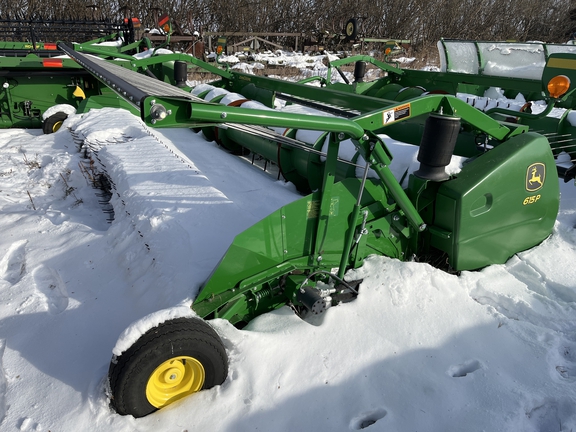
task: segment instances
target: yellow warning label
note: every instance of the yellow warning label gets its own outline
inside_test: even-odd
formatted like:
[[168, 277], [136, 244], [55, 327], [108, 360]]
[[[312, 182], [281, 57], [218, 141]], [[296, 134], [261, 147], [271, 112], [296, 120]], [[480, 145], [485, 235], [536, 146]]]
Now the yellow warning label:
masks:
[[408, 104], [401, 105], [389, 110], [383, 112], [383, 124], [386, 125], [406, 118], [410, 117], [411, 109], [409, 102]]
[[553, 68], [568, 69], [576, 69], [576, 59], [553, 58], [550, 58], [547, 63], [547, 67]]

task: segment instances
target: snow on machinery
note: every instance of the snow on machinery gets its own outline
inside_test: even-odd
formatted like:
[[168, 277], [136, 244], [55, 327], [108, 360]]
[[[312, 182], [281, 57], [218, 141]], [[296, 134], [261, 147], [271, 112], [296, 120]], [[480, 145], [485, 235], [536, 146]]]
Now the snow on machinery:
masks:
[[[77, 62], [68, 68], [69, 59], [62, 59], [62, 68], [83, 74], [80, 84], [91, 82], [92, 94], [84, 87], [85, 99], [74, 97], [75, 87], [60, 89], [58, 97], [82, 111], [97, 106], [122, 106], [139, 115], [151, 127], [199, 127], [233, 153], [257, 152], [277, 164], [283, 176], [308, 195], [283, 207], [237, 236], [191, 306], [200, 319], [180, 318], [164, 322], [143, 335], [134, 345], [111, 361], [109, 376], [111, 404], [118, 413], [142, 417], [191, 393], [220, 384], [227, 378], [226, 349], [207, 321], [221, 317], [240, 327], [263, 313], [288, 305], [299, 313], [319, 314], [338, 302], [351, 300], [359, 293], [357, 284], [343, 280], [347, 269], [360, 267], [367, 256], [377, 253], [402, 260], [421, 260], [451, 271], [471, 270], [506, 261], [511, 255], [537, 245], [552, 232], [560, 200], [555, 154], [576, 155], [570, 109], [559, 119], [526, 112], [513, 112], [507, 108], [484, 113], [451, 94], [449, 85], [466, 85], [478, 78], [478, 87], [495, 85], [500, 79], [469, 75], [461, 82], [449, 73], [430, 74], [423, 90], [409, 83], [412, 73], [363, 57], [356, 58], [355, 82], [347, 84], [332, 84], [327, 78], [321, 88], [212, 68], [221, 78], [208, 87], [190, 92], [183, 81], [189, 62], [205, 68], [201, 61], [177, 54], [134, 60], [125, 46], [87, 44], [57, 46]], [[559, 103], [571, 106], [576, 66], [571, 54], [554, 54], [549, 58], [541, 80], [507, 80], [509, 86], [543, 90], [550, 110]], [[397, 180], [389, 169], [393, 156], [382, 134], [419, 146], [417, 171]], [[334, 113], [334, 117], [290, 113], [273, 110], [275, 97]], [[388, 75], [372, 83], [363, 83], [363, 70], [368, 62], [382, 68]], [[465, 159], [458, 173], [449, 175], [445, 169], [454, 154]], [[258, 109], [248, 108], [248, 98], [261, 103]], [[575, 167], [561, 171], [569, 179]], [[5, 97], [14, 90], [10, 83], [4, 90]], [[34, 94], [29, 93], [31, 110], [35, 107]], [[103, 62], [85, 53], [111, 59]], [[128, 49], [142, 51], [137, 43]]]

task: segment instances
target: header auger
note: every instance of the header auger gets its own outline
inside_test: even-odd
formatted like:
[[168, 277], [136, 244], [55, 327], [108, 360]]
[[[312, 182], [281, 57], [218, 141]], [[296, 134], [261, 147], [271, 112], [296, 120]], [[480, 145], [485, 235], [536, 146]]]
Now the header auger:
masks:
[[[191, 305], [198, 318], [179, 318], [165, 322], [145, 333], [134, 345], [111, 361], [109, 376], [111, 404], [118, 413], [141, 417], [194, 392], [223, 383], [227, 375], [226, 349], [208, 322], [212, 319], [226, 319], [239, 328], [261, 314], [288, 305], [299, 315], [320, 314], [336, 304], [356, 298], [360, 281], [345, 281], [346, 270], [360, 267], [369, 255], [378, 254], [397, 259], [427, 262], [451, 272], [477, 269], [508, 260], [513, 254], [534, 247], [552, 233], [559, 206], [558, 170], [566, 179], [574, 176], [576, 128], [571, 124], [576, 61], [573, 54], [554, 54], [548, 58], [541, 80], [518, 80], [489, 77], [402, 70], [363, 56], [332, 64], [336, 68], [348, 61], [356, 62], [354, 83], [333, 84], [328, 76], [318, 87], [223, 70], [182, 54], [155, 55], [138, 60], [127, 53], [144, 51], [146, 41], [114, 46], [93, 43], [57, 46], [72, 59], [60, 59], [59, 74], [46, 73], [41, 60], [34, 56], [19, 64], [4, 61], [8, 68], [1, 98], [3, 126], [41, 125], [40, 117], [50, 103], [49, 93], [33, 96], [22, 92], [21, 75], [40, 83], [48, 76], [59, 76], [59, 84], [51, 88], [59, 97], [51, 103], [67, 102], [81, 111], [106, 106], [125, 107], [152, 127], [183, 127], [197, 129], [235, 154], [255, 153], [274, 163], [285, 180], [292, 182], [305, 196], [281, 208], [237, 235]], [[549, 103], [544, 114], [498, 106], [483, 112], [455, 95], [460, 89], [475, 89], [479, 93], [499, 82], [507, 83], [511, 92], [539, 92]], [[390, 139], [412, 144], [420, 166], [395, 177], [392, 169], [395, 145]], [[203, 68], [221, 77], [208, 86], [186, 87], [187, 65]], [[332, 114], [327, 117], [272, 109], [276, 98]], [[363, 82], [367, 62], [384, 70], [387, 76], [372, 82]], [[559, 119], [545, 116], [559, 104], [568, 108]], [[557, 168], [558, 155], [571, 162]]]

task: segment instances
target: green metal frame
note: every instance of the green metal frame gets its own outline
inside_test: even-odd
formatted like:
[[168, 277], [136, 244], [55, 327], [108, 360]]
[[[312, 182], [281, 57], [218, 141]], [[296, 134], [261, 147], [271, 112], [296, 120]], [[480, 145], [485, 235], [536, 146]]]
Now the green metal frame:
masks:
[[[127, 69], [174, 84], [174, 62], [182, 61], [213, 73], [221, 78], [213, 84], [273, 106], [275, 96], [289, 96], [295, 101], [322, 103], [356, 111], [352, 118], [328, 117], [224, 106], [186, 97], [152, 95], [135, 98], [115, 94], [104, 76], [87, 79], [82, 68], [70, 60], [61, 60], [62, 77], [52, 91], [69, 102], [74, 98], [57, 86], [81, 87], [89, 91], [88, 99], [75, 101], [80, 111], [103, 106], [125, 107], [154, 127], [202, 127], [210, 137], [210, 129], [218, 128], [221, 142], [232, 150], [248, 149], [267, 155], [298, 188], [313, 192], [273, 213], [237, 236], [191, 306], [201, 318], [223, 318], [238, 326], [261, 314], [287, 304], [304, 308], [306, 294], [323, 282], [336, 282], [351, 294], [355, 291], [342, 280], [347, 269], [359, 267], [370, 254], [380, 254], [403, 260], [417, 257], [440, 257], [455, 271], [471, 269], [505, 261], [512, 254], [536, 244], [551, 233], [558, 207], [558, 183], [555, 179], [554, 160], [547, 139], [529, 132], [530, 128], [551, 121], [546, 117], [528, 114], [516, 115], [518, 123], [506, 123], [496, 119], [513, 114], [503, 109], [484, 114], [452, 95], [426, 94], [419, 88], [403, 92], [402, 87], [421, 76], [360, 55], [332, 63], [335, 68], [358, 61], [370, 63], [386, 72], [386, 77], [373, 83], [332, 84], [330, 72], [322, 87], [309, 86], [307, 82], [294, 83], [223, 70], [184, 54], [155, 55], [137, 61], [129, 53], [151, 48], [143, 41], [119, 47], [101, 46], [100, 39], [73, 46], [75, 51], [89, 53]], [[383, 133], [419, 145], [426, 119], [431, 113], [462, 119], [455, 153], [472, 158], [460, 174], [440, 183], [410, 175], [406, 190], [390, 171], [392, 156], [379, 134]], [[245, 129], [249, 125], [286, 128], [286, 136], [294, 140], [299, 129], [324, 130], [317, 143], [292, 146], [290, 141], [274, 140]], [[6, 60], [3, 64], [43, 85], [53, 75], [40, 72], [47, 63], [34, 55], [22, 59]], [[30, 86], [23, 87], [30, 93], [20, 95], [8, 83], [0, 100], [8, 112], [19, 104], [12, 97], [38, 102]], [[427, 82], [457, 92], [462, 83], [454, 74], [435, 75]], [[352, 164], [338, 159], [340, 143], [351, 140], [356, 151]], [[575, 135], [565, 118], [545, 127]], [[541, 189], [508, 186], [520, 178], [523, 184], [540, 179]], [[359, 157], [366, 161], [363, 178], [354, 176]], [[486, 154], [478, 145], [478, 136], [495, 148]], [[499, 246], [497, 254], [493, 247], [503, 238], [515, 239]], [[326, 141], [325, 160], [318, 155]], [[556, 69], [572, 63], [556, 62]], [[42, 108], [33, 116], [38, 123]], [[14, 115], [5, 123], [16, 124]], [[551, 100], [549, 110], [560, 101]], [[238, 132], [235, 124], [246, 125]], [[376, 178], [366, 177], [370, 169]], [[559, 72], [549, 67], [551, 75]], [[104, 69], [103, 74], [118, 68]]]
[[[534, 156], [549, 168], [554, 163], [548, 142], [538, 135], [528, 134], [525, 125], [504, 125], [452, 96], [430, 95], [380, 109], [352, 119], [333, 118], [237, 108], [176, 98], [148, 97], [141, 101], [141, 116], [145, 122], [155, 127], [194, 126], [212, 124], [219, 127], [222, 123], [273, 126], [287, 128], [316, 129], [320, 123], [329, 134], [328, 150], [322, 168], [322, 183], [315, 192], [278, 210], [237, 237], [193, 304], [193, 309], [203, 318], [224, 318], [237, 325], [250, 321], [255, 316], [286, 304], [300, 305], [299, 295], [303, 283], [314, 285], [319, 281], [314, 275], [342, 279], [347, 268], [359, 266], [369, 254], [377, 253], [400, 259], [434, 250], [443, 251], [455, 270], [475, 268], [502, 261], [502, 256], [491, 253], [489, 244], [501, 231], [502, 221], [490, 219], [490, 227], [485, 235], [470, 234], [461, 218], [444, 213], [442, 226], [434, 225], [435, 216], [422, 217], [437, 199], [445, 200], [444, 207], [450, 208], [465, 200], [471, 186], [466, 177], [439, 185], [412, 177], [411, 186], [405, 191], [390, 171], [391, 155], [385, 144], [376, 134], [395, 124], [432, 113], [461, 117], [469, 127], [490, 136], [502, 146], [503, 162], [514, 158], [530, 160]], [[548, 235], [553, 225], [558, 202], [557, 182], [548, 179], [546, 199], [539, 196], [535, 215], [528, 211], [520, 226], [503, 224], [507, 230], [524, 232], [523, 225], [529, 226], [532, 231], [528, 243], [516, 241], [501, 250], [506, 259], [520, 248], [529, 247]], [[339, 143], [350, 138], [378, 179], [337, 178]], [[477, 171], [489, 179], [485, 182], [501, 194], [504, 187], [493, 180], [503, 168], [476, 162], [467, 171]], [[395, 122], [385, 123], [386, 114], [401, 108], [407, 115]], [[480, 248], [479, 259], [469, 260], [461, 255], [466, 248]], [[497, 217], [502, 218], [511, 207], [500, 203]], [[480, 217], [484, 205], [475, 203]], [[160, 119], [157, 114], [158, 108], [167, 114]], [[526, 191], [519, 190], [515, 195], [524, 198]], [[537, 231], [533, 225], [534, 220], [540, 220]], [[519, 152], [523, 148], [533, 148], [533, 151]], [[471, 238], [460, 242], [461, 237]]]

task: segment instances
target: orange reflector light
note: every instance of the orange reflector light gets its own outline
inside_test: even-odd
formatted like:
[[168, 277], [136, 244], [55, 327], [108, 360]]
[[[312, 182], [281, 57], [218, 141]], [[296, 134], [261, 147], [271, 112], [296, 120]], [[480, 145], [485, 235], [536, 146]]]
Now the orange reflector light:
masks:
[[552, 98], [559, 98], [565, 94], [569, 89], [571, 84], [570, 80], [567, 76], [563, 75], [559, 75], [552, 78], [549, 82], [547, 88], [549, 93]]
[[387, 55], [389, 55], [391, 52], [392, 51], [391, 48], [386, 48], [385, 53]]
[[61, 68], [63, 67], [63, 63], [62, 59], [45, 58], [44, 60], [43, 58], [43, 66], [46, 67]]
[[55, 43], [45, 43], [44, 45], [44, 49], [47, 50], [57, 50], [57, 44]]

